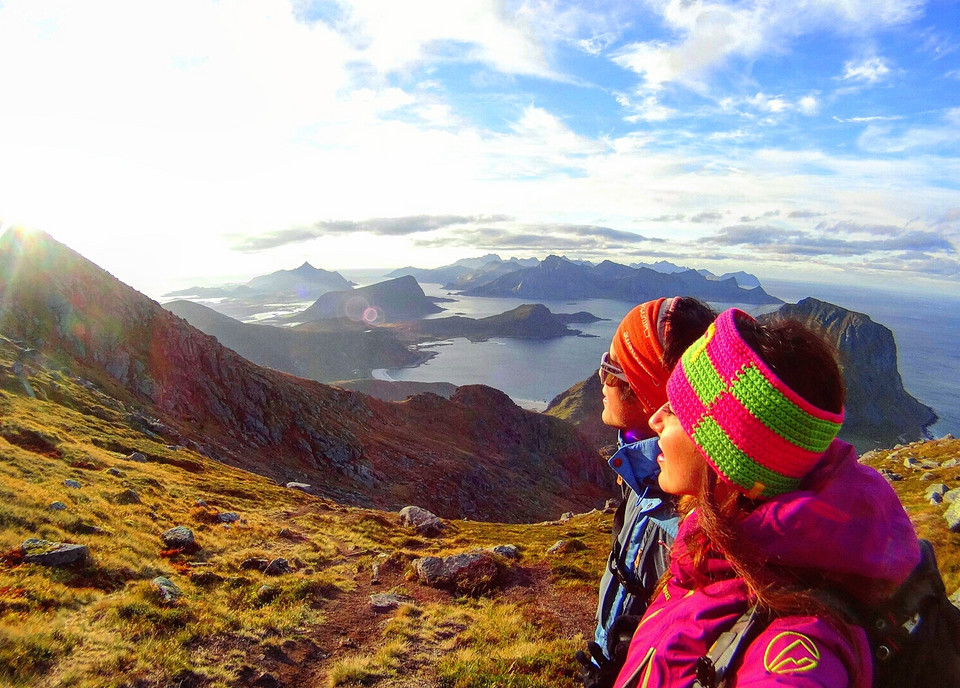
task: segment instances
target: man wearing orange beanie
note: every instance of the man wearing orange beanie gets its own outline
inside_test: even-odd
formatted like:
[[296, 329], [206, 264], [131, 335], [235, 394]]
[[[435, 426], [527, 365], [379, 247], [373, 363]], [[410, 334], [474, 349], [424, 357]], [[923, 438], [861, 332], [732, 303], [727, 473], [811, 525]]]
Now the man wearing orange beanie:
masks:
[[656, 438], [647, 421], [666, 400], [666, 383], [674, 366], [687, 347], [702, 335], [714, 318], [714, 313], [702, 303], [688, 296], [652, 300], [633, 308], [619, 324], [608, 351], [602, 357], [599, 372], [602, 382], [603, 404], [602, 419], [605, 424], [619, 429], [620, 446], [608, 462], [617, 474], [623, 497], [614, 517], [612, 547], [600, 585], [595, 640], [588, 644], [589, 654], [577, 652], [585, 688], [605, 688], [613, 685], [636, 626], [646, 607], [654, 585], [667, 567], [669, 548], [677, 532], [677, 512], [673, 498], [661, 492], [657, 483], [658, 466], [656, 460], [659, 451]]

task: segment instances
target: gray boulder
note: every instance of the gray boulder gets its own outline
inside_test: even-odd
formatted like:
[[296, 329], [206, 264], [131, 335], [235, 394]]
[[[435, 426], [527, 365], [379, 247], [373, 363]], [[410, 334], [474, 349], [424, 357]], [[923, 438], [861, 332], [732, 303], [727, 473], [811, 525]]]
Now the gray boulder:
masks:
[[407, 506], [400, 510], [400, 521], [403, 526], [415, 529], [418, 534], [426, 536], [434, 536], [439, 535], [445, 530], [445, 526], [441, 520], [433, 513], [425, 509], [415, 506]]
[[547, 553], [555, 555], [566, 554], [587, 549], [587, 547], [582, 541], [575, 539], [569, 540], [561, 540], [557, 542], [547, 550]]
[[943, 494], [943, 502], [946, 503], [951, 504], [956, 501], [959, 496], [960, 498], [960, 488], [954, 488], [949, 490]]
[[89, 550], [87, 546], [81, 545], [48, 541], [34, 538], [30, 538], [23, 542], [21, 549], [24, 555], [24, 562], [54, 567], [69, 565], [85, 561], [89, 555]]
[[373, 611], [377, 613], [384, 613], [397, 608], [402, 604], [411, 603], [413, 599], [405, 595], [393, 593], [377, 593], [370, 595], [370, 605]]
[[438, 588], [451, 588], [457, 591], [467, 593], [476, 593], [489, 589], [493, 584], [499, 572], [499, 568], [495, 559], [490, 553], [481, 550], [442, 558], [430, 556], [418, 559], [413, 562], [413, 570], [418, 580], [427, 585]]
[[124, 458], [129, 461], [144, 463], [146, 463], [147, 459], [145, 455], [140, 452], [133, 452], [128, 456]]
[[263, 570], [263, 572], [267, 575], [275, 576], [290, 573], [292, 570], [288, 562], [285, 558], [276, 558], [269, 562]]
[[191, 552], [196, 551], [199, 547], [196, 542], [192, 530], [185, 526], [177, 526], [164, 532], [161, 537], [168, 549], [180, 549], [186, 552]]
[[138, 493], [132, 489], [128, 489], [119, 493], [114, 499], [115, 503], [123, 505], [136, 504], [141, 504], [142, 502]]
[[504, 545], [496, 545], [489, 550], [498, 555], [508, 559], [515, 560], [519, 559], [520, 554], [517, 546], [512, 544], [508, 544]]
[[48, 510], [53, 511], [59, 511], [66, 510], [67, 506], [63, 502], [59, 501], [54, 501], [48, 506]]
[[68, 479], [69, 480], [64, 480], [63, 485], [69, 488], [75, 489], [79, 489], [83, 486], [76, 480]]
[[954, 500], [946, 511], [944, 515], [948, 528], [952, 532], [960, 532], [960, 500]]
[[152, 580], [153, 585], [155, 586], [162, 602], [166, 604], [171, 604], [175, 602], [183, 595], [182, 591], [171, 581], [167, 577], [158, 576]]
[[231, 512], [226, 512], [224, 513], [219, 513], [217, 516], [217, 520], [221, 523], [233, 523], [239, 520], [238, 514]]

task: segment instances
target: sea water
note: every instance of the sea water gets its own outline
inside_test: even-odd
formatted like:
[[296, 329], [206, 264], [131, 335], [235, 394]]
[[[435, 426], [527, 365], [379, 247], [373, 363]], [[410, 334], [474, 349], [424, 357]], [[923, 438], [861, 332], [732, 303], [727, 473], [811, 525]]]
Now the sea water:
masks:
[[[543, 340], [496, 338], [477, 343], [461, 338], [429, 343], [422, 348], [437, 355], [418, 367], [377, 371], [377, 376], [385, 379], [489, 385], [503, 391], [522, 407], [541, 411], [553, 397], [593, 374], [621, 318], [633, 306], [629, 303], [610, 299], [541, 301], [554, 313], [589, 312], [603, 319], [595, 323], [570, 325], [584, 334]], [[893, 331], [898, 351], [898, 366], [906, 391], [934, 409], [940, 420], [929, 430], [934, 438], [949, 433], [960, 437], [960, 397], [954, 387], [960, 379], [960, 350], [955, 343], [960, 335], [960, 297], [896, 292], [862, 287], [764, 280], [764, 290], [791, 303], [810, 296], [865, 314]], [[462, 315], [474, 318], [491, 316], [514, 308], [530, 300], [510, 298], [468, 297], [446, 292], [439, 284], [420, 284], [427, 295], [450, 298], [456, 301], [440, 304], [447, 310], [431, 317]], [[776, 309], [772, 306], [710, 303], [717, 311], [735, 305], [755, 315]]]

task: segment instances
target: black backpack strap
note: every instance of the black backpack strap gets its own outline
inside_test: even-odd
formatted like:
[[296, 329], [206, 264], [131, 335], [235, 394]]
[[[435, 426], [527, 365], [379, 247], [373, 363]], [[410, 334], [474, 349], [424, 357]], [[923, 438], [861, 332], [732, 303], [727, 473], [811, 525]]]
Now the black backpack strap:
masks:
[[936, 558], [932, 545], [929, 541], [921, 539], [919, 542], [921, 550], [921, 561], [890, 601], [880, 609], [871, 629], [868, 625], [868, 633], [873, 636], [876, 660], [882, 663], [898, 653], [910, 639], [928, 606], [946, 595], [945, 587], [937, 566]]
[[696, 669], [696, 679], [692, 688], [723, 688], [726, 684], [726, 677], [735, 664], [739, 661], [743, 650], [757, 632], [767, 625], [768, 621], [765, 615], [759, 613], [756, 604], [740, 616], [731, 629], [722, 633], [711, 647], [707, 654], [698, 659]]

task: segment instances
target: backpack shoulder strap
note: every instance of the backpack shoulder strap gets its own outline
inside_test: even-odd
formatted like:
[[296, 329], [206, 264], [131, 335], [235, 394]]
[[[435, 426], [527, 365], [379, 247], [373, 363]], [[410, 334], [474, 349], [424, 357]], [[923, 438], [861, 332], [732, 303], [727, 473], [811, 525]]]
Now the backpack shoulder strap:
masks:
[[743, 650], [752, 638], [769, 623], [769, 619], [758, 611], [758, 607], [754, 605], [738, 618], [731, 629], [722, 633], [706, 654], [698, 659], [696, 669], [697, 678], [692, 688], [723, 688], [726, 684], [726, 677], [738, 660]]

